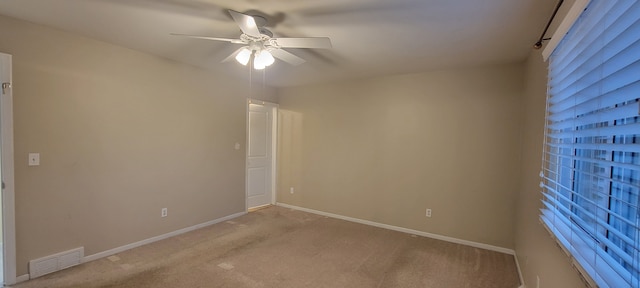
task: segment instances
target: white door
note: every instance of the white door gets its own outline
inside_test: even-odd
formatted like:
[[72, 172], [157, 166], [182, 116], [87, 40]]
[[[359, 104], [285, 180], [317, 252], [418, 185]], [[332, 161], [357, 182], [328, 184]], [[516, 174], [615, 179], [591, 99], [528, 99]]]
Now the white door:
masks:
[[12, 98], [13, 100], [11, 85], [11, 55], [0, 53], [0, 85], [2, 86], [0, 92], [0, 171], [2, 183], [2, 191], [0, 215], [2, 215], [1, 223], [2, 235], [0, 243], [1, 259], [0, 270], [5, 273], [0, 273], [3, 278], [0, 283], [11, 284], [16, 284], [15, 253], [15, 237], [14, 206], [13, 149]]
[[272, 204], [273, 194], [273, 133], [274, 107], [269, 105], [263, 105], [250, 103], [248, 115], [248, 136], [247, 159], [247, 204], [248, 208], [253, 208]]

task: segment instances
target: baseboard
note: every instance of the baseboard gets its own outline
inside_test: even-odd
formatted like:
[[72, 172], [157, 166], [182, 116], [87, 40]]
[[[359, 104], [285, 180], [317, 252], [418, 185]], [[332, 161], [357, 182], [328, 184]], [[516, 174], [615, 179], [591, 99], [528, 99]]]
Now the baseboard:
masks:
[[226, 221], [239, 217], [246, 214], [248, 212], [241, 212], [196, 225], [181, 229], [175, 231], [150, 238], [140, 241], [115, 248], [84, 257], [83, 259], [83, 263], [92, 261], [113, 255], [128, 250], [144, 245], [159, 241], [165, 239], [182, 234], [195, 230]]
[[[277, 206], [283, 207], [315, 214], [343, 220], [371, 226], [422, 236], [445, 241], [469, 246], [508, 254], [516, 256], [515, 251], [511, 249], [445, 236], [416, 230], [386, 224], [330, 213], [311, 209], [282, 203], [276, 203]], [[203, 223], [188, 227], [133, 243], [122, 246], [87, 256], [83, 257], [83, 263], [89, 262], [110, 256], [128, 250], [185, 233], [236, 218], [246, 214], [248, 212], [240, 212]], [[16, 277], [16, 283], [24, 282], [30, 279], [29, 273]], [[516, 263], [521, 283], [523, 283], [519, 288], [525, 288], [519, 264], [516, 257]]]
[[30, 275], [29, 274], [26, 274], [16, 277], [16, 284], [19, 283], [27, 281], [30, 279]]
[[[248, 213], [244, 211], [230, 215], [192, 226], [157, 236], [140, 241], [115, 248], [87, 256], [82, 258], [82, 263], [84, 263], [96, 260], [129, 250], [137, 247], [155, 242], [202, 228], [239, 217]], [[24, 282], [31, 279], [29, 274], [25, 274], [20, 276], [16, 277], [16, 283]]]
[[526, 287], [523, 276], [522, 272], [517, 255], [518, 254], [514, 254], [514, 258], [516, 263], [516, 266], [517, 270], [521, 285], [517, 288], [526, 288]]
[[503, 253], [513, 255], [515, 255], [515, 251], [512, 249], [490, 245], [446, 236], [400, 227], [366, 220], [330, 213], [297, 206], [277, 202], [275, 205], [283, 207], [329, 217], [348, 221], [367, 225], [387, 229], [401, 232], [416, 235], [435, 239], [464, 245], [484, 249]]

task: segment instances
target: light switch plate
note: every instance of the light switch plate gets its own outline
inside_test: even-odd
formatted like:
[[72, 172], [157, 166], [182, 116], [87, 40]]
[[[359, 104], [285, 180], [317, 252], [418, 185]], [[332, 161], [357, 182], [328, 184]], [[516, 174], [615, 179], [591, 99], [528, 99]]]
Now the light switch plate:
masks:
[[29, 153], [29, 157], [28, 164], [30, 166], [39, 166], [40, 164], [40, 154], [38, 153]]

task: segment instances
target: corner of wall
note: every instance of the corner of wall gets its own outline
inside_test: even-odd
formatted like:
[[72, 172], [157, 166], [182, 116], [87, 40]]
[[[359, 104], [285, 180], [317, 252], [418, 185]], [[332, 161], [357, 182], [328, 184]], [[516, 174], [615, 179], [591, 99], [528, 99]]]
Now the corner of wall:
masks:
[[521, 269], [523, 285], [535, 283], [539, 281], [546, 287], [583, 287], [583, 283], [566, 256], [557, 246], [554, 241], [540, 224], [539, 217], [539, 209], [541, 205], [541, 194], [539, 188], [539, 172], [541, 168], [546, 104], [547, 74], [546, 65], [538, 51], [533, 51], [527, 60], [525, 70], [525, 87], [522, 112], [520, 187], [517, 194], [516, 207], [516, 228], [515, 247], [517, 264]]

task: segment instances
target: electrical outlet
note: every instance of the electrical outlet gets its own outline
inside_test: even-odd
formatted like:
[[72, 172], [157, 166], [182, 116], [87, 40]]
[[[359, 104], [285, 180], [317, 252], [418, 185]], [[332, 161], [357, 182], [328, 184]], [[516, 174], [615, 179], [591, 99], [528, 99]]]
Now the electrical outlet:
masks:
[[290, 187], [290, 194], [294, 194], [294, 187]]
[[432, 210], [428, 208], [426, 210], [426, 217], [431, 217], [432, 213]]
[[168, 215], [168, 209], [166, 208], [162, 208], [161, 211], [161, 217], [167, 217]]

